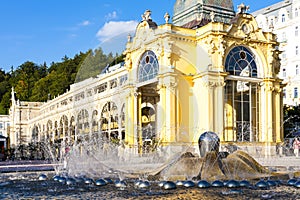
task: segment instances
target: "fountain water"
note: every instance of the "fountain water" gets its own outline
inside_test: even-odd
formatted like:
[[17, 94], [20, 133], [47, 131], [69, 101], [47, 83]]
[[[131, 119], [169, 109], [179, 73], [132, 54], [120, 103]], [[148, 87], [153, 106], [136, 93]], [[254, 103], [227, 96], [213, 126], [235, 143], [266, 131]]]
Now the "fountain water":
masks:
[[[270, 172], [258, 164], [254, 159], [244, 152], [238, 151], [224, 155], [224, 153], [219, 151], [219, 140], [213, 132], [205, 132], [199, 140], [200, 156], [190, 152], [184, 152], [180, 154], [176, 154], [164, 162], [154, 162], [156, 154], [154, 153], [147, 154], [148, 157], [138, 156], [125, 149], [123, 155], [125, 159], [119, 157], [117, 150], [119, 146], [112, 143], [82, 141], [82, 143], [71, 146], [68, 152], [57, 153], [57, 150], [49, 148], [49, 155], [57, 165], [56, 171], [45, 174], [40, 174], [37, 178], [36, 173], [27, 175], [30, 181], [21, 180], [15, 181], [10, 177], [0, 183], [0, 191], [11, 191], [16, 184], [23, 191], [30, 191], [31, 187], [37, 187], [36, 180], [41, 186], [38, 191], [35, 191], [35, 195], [41, 195], [44, 191], [44, 195], [56, 197], [69, 197], [96, 198], [103, 195], [107, 198], [114, 196], [123, 197], [141, 197], [145, 195], [157, 197], [174, 194], [178, 191], [186, 190], [197, 191], [196, 188], [202, 188], [202, 192], [209, 191], [208, 195], [212, 197], [221, 191], [221, 195], [250, 195], [253, 188], [265, 191], [275, 187], [275, 182], [264, 178], [277, 175]], [[299, 180], [296, 178], [285, 183], [296, 189], [299, 187]], [[20, 196], [14, 196], [4, 192], [1, 197], [10, 198], [20, 198]], [[23, 197], [30, 197], [34, 196], [31, 192], [26, 193]], [[61, 149], [66, 149], [62, 144]], [[258, 183], [256, 179], [261, 179]]]

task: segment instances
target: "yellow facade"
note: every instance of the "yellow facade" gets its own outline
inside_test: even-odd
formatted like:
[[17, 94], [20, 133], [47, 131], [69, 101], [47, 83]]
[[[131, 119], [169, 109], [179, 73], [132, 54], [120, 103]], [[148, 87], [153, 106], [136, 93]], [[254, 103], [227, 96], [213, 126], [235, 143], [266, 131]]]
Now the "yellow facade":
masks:
[[[126, 66], [128, 71], [130, 86], [126, 100], [128, 112], [127, 117], [126, 141], [131, 146], [136, 145], [137, 140], [142, 145], [144, 127], [150, 123], [143, 120], [142, 109], [149, 103], [155, 110], [155, 131], [154, 136], [160, 141], [163, 146], [197, 146], [198, 139], [201, 133], [208, 131], [216, 132], [224, 144], [233, 142], [240, 146], [254, 152], [262, 148], [266, 154], [274, 154], [277, 144], [283, 141], [282, 122], [282, 107], [281, 80], [277, 78], [279, 69], [277, 44], [275, 35], [271, 33], [264, 33], [259, 29], [255, 20], [250, 14], [240, 13], [233, 19], [231, 25], [219, 22], [211, 22], [197, 29], [191, 29], [179, 27], [167, 23], [160, 26], [154, 26], [151, 19], [142, 21], [137, 27], [135, 37], [130, 39], [126, 47]], [[152, 52], [156, 57], [158, 70], [154, 77], [140, 80], [143, 55], [148, 52]], [[239, 54], [241, 61], [235, 58], [237, 62], [241, 62], [241, 69], [227, 70], [235, 66], [226, 66], [226, 59], [236, 47], [240, 49], [233, 57]], [[252, 60], [247, 60], [250, 55]]]

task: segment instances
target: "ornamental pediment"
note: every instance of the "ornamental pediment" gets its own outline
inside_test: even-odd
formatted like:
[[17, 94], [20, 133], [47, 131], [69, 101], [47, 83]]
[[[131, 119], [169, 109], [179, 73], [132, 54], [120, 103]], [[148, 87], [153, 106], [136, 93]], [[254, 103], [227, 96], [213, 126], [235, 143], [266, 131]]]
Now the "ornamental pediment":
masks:
[[146, 10], [144, 14], [142, 16], [142, 21], [137, 25], [135, 36], [131, 42], [130, 49], [135, 49], [141, 47], [148, 42], [154, 39], [155, 37], [155, 31], [157, 28], [157, 24], [151, 20], [151, 12], [150, 10]]
[[148, 23], [147, 21], [143, 21], [138, 25], [134, 39], [133, 38], [131, 49], [135, 49], [141, 47], [146, 43], [154, 39], [154, 29], [150, 28]]
[[228, 30], [228, 35], [232, 36], [236, 38], [245, 38], [249, 40], [255, 40], [266, 41], [267, 39], [264, 34], [261, 28], [259, 28], [257, 23], [254, 17], [250, 14], [243, 13], [239, 13], [232, 19], [230, 28]]

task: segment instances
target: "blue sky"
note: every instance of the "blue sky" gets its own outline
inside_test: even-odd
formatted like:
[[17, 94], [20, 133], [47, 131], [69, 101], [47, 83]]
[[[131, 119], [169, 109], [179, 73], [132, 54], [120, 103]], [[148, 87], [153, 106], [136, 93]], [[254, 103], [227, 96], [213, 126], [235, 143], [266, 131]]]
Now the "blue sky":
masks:
[[[80, 0], [10, 0], [1, 2], [0, 11], [0, 67], [6, 71], [10, 70], [11, 65], [15, 69], [24, 62], [29, 61], [39, 64], [46, 62], [49, 67], [51, 62], [58, 62], [65, 56], [72, 57], [81, 51], [85, 52], [89, 49], [93, 49], [100, 46], [106, 51], [110, 51], [115, 50], [119, 52], [125, 48], [125, 40], [121, 40], [117, 33], [124, 32], [128, 34], [127, 30], [132, 30], [141, 19], [141, 16], [147, 8], [152, 11], [152, 19], [158, 24], [163, 24], [164, 20], [163, 16], [168, 11], [172, 17], [174, 0], [132, 0], [128, 1], [122, 0], [90, 0], [86, 1]], [[240, 1], [234, 0], [235, 8], [242, 2], [250, 6], [250, 12], [252, 12], [278, 2], [281, 0], [267, 0], [263, 1], [255, 0], [251, 0]], [[119, 45], [111, 44], [110, 41], [118, 41]]]

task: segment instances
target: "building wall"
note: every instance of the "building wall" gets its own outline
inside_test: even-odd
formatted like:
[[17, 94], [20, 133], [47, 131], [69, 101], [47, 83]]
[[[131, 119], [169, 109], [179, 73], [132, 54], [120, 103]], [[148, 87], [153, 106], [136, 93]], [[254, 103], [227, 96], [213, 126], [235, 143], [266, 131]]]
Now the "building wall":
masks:
[[282, 53], [280, 57], [281, 61], [281, 69], [278, 77], [283, 79], [286, 86], [283, 90], [284, 94], [283, 102], [286, 105], [294, 106], [299, 105], [300, 99], [299, 93], [300, 87], [300, 44], [300, 0], [290, 0], [288, 1], [282, 1], [276, 4], [267, 7], [253, 13], [257, 20], [260, 28], [261, 28], [265, 31], [272, 31], [277, 34], [278, 42], [280, 42], [279, 49]]
[[3, 137], [8, 137], [9, 132], [8, 131], [10, 126], [10, 122], [9, 117], [8, 115], [0, 115], [0, 135], [5, 136]]

